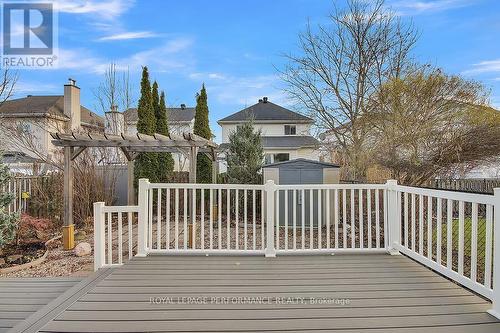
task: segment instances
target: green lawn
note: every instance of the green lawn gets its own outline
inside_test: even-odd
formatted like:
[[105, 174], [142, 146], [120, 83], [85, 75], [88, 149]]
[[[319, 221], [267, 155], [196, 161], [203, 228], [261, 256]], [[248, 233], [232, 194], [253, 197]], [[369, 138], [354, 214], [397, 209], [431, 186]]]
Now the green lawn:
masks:
[[[484, 273], [485, 252], [486, 242], [486, 220], [483, 218], [479, 218], [477, 225], [477, 270], [478, 280], [482, 280]], [[471, 265], [470, 260], [472, 244], [472, 218], [464, 218], [464, 272], [466, 276], [470, 276], [470, 267]], [[459, 229], [459, 219], [452, 219], [452, 250], [453, 266], [456, 271], [458, 261], [458, 251]], [[448, 226], [446, 222], [442, 223], [441, 242], [442, 263], [446, 265], [447, 245], [447, 230]], [[433, 227], [433, 254], [435, 255], [437, 240], [437, 232], [435, 224]]]

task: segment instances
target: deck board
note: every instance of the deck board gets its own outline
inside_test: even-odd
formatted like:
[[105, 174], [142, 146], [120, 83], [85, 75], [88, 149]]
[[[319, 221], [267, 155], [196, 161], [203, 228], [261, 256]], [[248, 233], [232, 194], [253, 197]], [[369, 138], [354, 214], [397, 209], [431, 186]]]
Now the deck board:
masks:
[[5, 332], [24, 320], [30, 316], [71, 287], [81, 281], [81, 278], [61, 278], [0, 278], [0, 332]]
[[[240, 257], [151, 256], [133, 259], [121, 267], [109, 269], [107, 274], [89, 284], [73, 296], [74, 301], [58, 306], [59, 311], [52, 311], [53, 317], [41, 326], [40, 332], [297, 332], [402, 332], [406, 333], [449, 332], [500, 332], [500, 322], [485, 312], [492, 306], [489, 302], [404, 256], [374, 255], [357, 255], [315, 256], [285, 256], [272, 259], [252, 256]], [[164, 302], [151, 303], [149, 298], [164, 297]], [[329, 299], [324, 303], [310, 302], [310, 298]], [[238, 297], [248, 301], [243, 303], [233, 302]], [[186, 303], [190, 296], [195, 302]]]

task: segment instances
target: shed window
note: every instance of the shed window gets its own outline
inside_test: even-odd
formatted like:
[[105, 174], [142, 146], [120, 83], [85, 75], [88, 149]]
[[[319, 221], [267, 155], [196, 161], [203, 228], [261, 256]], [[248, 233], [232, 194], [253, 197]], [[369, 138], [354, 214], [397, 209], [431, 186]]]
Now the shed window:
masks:
[[284, 127], [285, 131], [285, 135], [296, 135], [296, 125], [285, 125]]

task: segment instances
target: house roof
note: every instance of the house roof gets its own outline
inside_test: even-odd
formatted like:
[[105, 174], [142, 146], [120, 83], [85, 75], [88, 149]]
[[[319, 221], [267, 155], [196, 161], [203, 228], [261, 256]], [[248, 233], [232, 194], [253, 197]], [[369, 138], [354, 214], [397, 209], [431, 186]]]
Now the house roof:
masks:
[[3, 153], [2, 162], [7, 164], [18, 163], [35, 163], [42, 162], [42, 161], [36, 158], [29, 156], [26, 154], [22, 152], [16, 151], [7, 151]]
[[[291, 148], [296, 149], [301, 148], [316, 147], [320, 144], [318, 140], [311, 136], [261, 136], [263, 148]], [[227, 143], [223, 143], [219, 146], [221, 150], [227, 149], [230, 145]]]
[[219, 120], [218, 123], [224, 123], [239, 122], [247, 120], [250, 118], [257, 122], [299, 122], [312, 123], [313, 119], [300, 114], [273, 103], [264, 98], [264, 99], [253, 105]]
[[294, 167], [299, 166], [303, 168], [304, 167], [309, 166], [313, 166], [317, 168], [340, 168], [340, 166], [339, 165], [330, 163], [313, 160], [302, 158], [299, 158], [290, 160], [287, 161], [279, 162], [268, 164], [263, 166], [263, 168], [276, 167], [280, 167], [287, 168], [287, 166], [291, 166], [294, 165]]
[[[32, 96], [30, 95], [26, 97], [5, 101], [0, 107], [0, 114], [5, 115], [13, 116], [26, 114], [35, 116], [50, 115], [70, 119], [64, 115], [64, 96], [60, 95], [38, 96]], [[103, 127], [104, 125], [104, 118], [96, 114], [85, 107], [81, 105], [81, 122], [85, 124]]]
[[[183, 108], [179, 107], [180, 108], [167, 108], [167, 118], [169, 122], [189, 122], [193, 120], [195, 115], [195, 107], [187, 107]], [[138, 115], [137, 108], [128, 108], [124, 113], [124, 117], [126, 122], [136, 122], [138, 119]]]

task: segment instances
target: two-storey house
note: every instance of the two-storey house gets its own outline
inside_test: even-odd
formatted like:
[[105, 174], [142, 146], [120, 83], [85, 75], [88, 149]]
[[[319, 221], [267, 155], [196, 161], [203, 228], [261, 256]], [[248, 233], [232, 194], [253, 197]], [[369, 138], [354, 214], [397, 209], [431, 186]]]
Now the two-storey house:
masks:
[[[255, 129], [261, 131], [266, 164], [291, 160], [299, 158], [304, 158], [312, 160], [319, 160], [319, 142], [309, 134], [313, 123], [313, 119], [292, 111], [269, 101], [267, 97], [263, 97], [258, 103], [244, 109], [219, 120], [218, 123], [222, 129], [222, 138], [221, 149], [227, 148], [229, 140], [229, 135], [237, 129], [237, 127], [249, 119], [253, 119]], [[226, 171], [226, 167], [223, 163], [220, 167], [221, 172]]]
[[32, 95], [3, 102], [0, 106], [0, 149], [14, 156], [25, 156], [44, 161], [57, 161], [56, 152], [61, 151], [52, 144], [51, 132], [105, 132], [105, 119], [82, 105], [80, 101], [80, 89], [76, 84], [75, 80], [70, 79], [68, 84], [64, 84], [64, 95]]
[[[181, 104], [179, 108], [167, 108], [167, 119], [170, 133], [181, 135], [183, 133], [189, 133], [193, 132], [194, 125], [195, 107], [188, 107], [184, 104]], [[137, 108], [130, 108], [123, 112], [125, 124], [125, 132], [129, 134], [137, 134], [137, 125], [138, 117]], [[188, 171], [188, 158], [183, 153], [179, 152], [180, 153], [172, 153], [174, 160], [174, 171]]]

